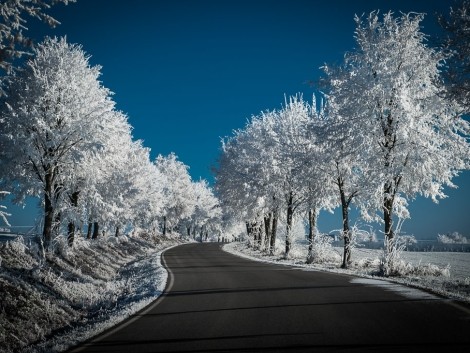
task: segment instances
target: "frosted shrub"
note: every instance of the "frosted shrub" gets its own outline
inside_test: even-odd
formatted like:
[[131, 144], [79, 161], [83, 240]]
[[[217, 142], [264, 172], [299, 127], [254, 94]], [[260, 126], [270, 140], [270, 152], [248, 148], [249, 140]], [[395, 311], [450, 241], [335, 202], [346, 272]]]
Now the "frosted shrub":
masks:
[[65, 258], [68, 258], [70, 253], [71, 249], [68, 244], [67, 240], [65, 236], [60, 235], [60, 236], [55, 237], [53, 241], [53, 248], [57, 254]]
[[312, 248], [313, 262], [316, 263], [337, 262], [341, 261], [341, 255], [332, 247], [333, 238], [325, 234], [318, 234], [313, 241], [313, 250]]
[[38, 263], [37, 259], [31, 253], [27, 248], [22, 237], [18, 237], [13, 240], [5, 242], [7, 243], [0, 244], [0, 255], [2, 258], [2, 266], [5, 267], [26, 269], [30, 269], [36, 266]]
[[401, 237], [397, 235], [389, 241], [387, 238], [384, 241], [384, 248], [380, 262], [380, 266], [379, 269], [381, 274], [385, 276], [396, 276], [409, 271], [406, 267], [412, 266], [401, 259], [401, 254], [405, 248], [406, 244]]
[[384, 249], [379, 267], [379, 273], [384, 276], [405, 276], [409, 275], [420, 276], [439, 276], [450, 277], [450, 266], [442, 268], [432, 264], [423, 264], [414, 265], [401, 259], [401, 255], [407, 246], [414, 241], [414, 237], [406, 236], [396, 236], [391, 240], [385, 240]]

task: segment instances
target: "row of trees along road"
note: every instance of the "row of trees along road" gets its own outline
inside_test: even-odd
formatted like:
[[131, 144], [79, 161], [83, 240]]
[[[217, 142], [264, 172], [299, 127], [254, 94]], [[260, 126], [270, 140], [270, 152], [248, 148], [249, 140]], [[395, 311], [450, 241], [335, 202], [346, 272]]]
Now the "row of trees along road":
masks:
[[163, 233], [180, 227], [206, 230], [210, 227], [217, 228], [220, 213], [217, 200], [205, 181], [192, 182], [187, 168], [173, 153], [166, 157], [160, 156], [154, 161], [150, 161], [150, 150], [132, 138], [130, 125], [125, 114], [116, 110], [110, 91], [99, 82], [100, 66], [89, 66], [89, 60], [80, 46], [67, 43], [65, 38], [48, 38], [33, 49], [33, 57], [15, 74], [10, 76], [5, 86], [5, 94], [2, 98], [0, 130], [1, 160], [1, 188], [14, 194], [18, 202], [29, 196], [36, 196], [40, 198], [43, 209], [43, 237], [45, 248], [49, 249], [53, 239], [66, 225], [69, 245], [73, 244], [77, 227], [88, 223], [88, 237], [96, 238], [103, 227], [118, 235], [122, 228], [130, 226], [154, 229], [163, 224]]
[[[247, 222], [247, 231], [257, 237], [258, 244], [273, 252], [275, 243], [277, 219], [282, 211], [286, 226], [285, 257], [289, 256], [293, 215], [297, 213], [308, 214], [310, 246], [307, 261], [312, 262], [312, 245], [316, 229], [316, 218], [320, 210], [341, 207], [344, 244], [343, 267], [347, 267], [351, 260], [350, 248], [352, 237], [348, 211], [353, 204], [361, 210], [362, 217], [367, 221], [382, 221], [387, 244], [392, 244], [397, 226], [394, 222], [409, 218], [408, 201], [419, 195], [430, 198], [434, 201], [444, 197], [443, 186], [454, 187], [452, 180], [461, 171], [469, 168], [470, 150], [468, 139], [470, 133], [469, 124], [461, 115], [468, 112], [468, 95], [461, 94], [466, 88], [458, 90], [457, 80], [443, 79], [445, 60], [458, 54], [448, 48], [432, 48], [426, 44], [426, 36], [419, 30], [423, 14], [409, 13], [396, 17], [391, 13], [385, 13], [381, 19], [377, 11], [364, 18], [356, 17], [356, 50], [345, 55], [343, 63], [337, 66], [325, 65], [320, 85], [326, 104], [308, 103], [299, 95], [287, 99], [282, 109], [264, 112], [252, 118], [243, 129], [237, 131], [223, 142], [215, 186], [227, 213], [240, 217]], [[468, 30], [466, 35], [467, 55], [469, 42]]]

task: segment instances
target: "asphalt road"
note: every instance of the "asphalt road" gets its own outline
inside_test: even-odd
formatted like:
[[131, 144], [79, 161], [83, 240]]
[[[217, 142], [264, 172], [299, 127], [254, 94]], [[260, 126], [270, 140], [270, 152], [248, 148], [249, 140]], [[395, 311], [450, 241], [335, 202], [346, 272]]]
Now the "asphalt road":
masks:
[[470, 352], [470, 312], [467, 308], [448, 300], [414, 290], [408, 292], [398, 285], [382, 285], [350, 276], [298, 269], [291, 267], [254, 262], [221, 251], [221, 244], [183, 244], [164, 252], [163, 259], [170, 271], [169, 281], [166, 292], [153, 304], [130, 320], [88, 342], [74, 351], [91, 352], [300, 352], [344, 351], [360, 352], [369, 351], [418, 352]]

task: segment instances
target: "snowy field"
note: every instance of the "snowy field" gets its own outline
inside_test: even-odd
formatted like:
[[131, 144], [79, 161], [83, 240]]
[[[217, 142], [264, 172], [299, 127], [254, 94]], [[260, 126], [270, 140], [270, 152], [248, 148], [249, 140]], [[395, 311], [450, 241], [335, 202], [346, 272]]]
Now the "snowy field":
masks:
[[446, 297], [464, 302], [470, 303], [470, 253], [444, 252], [402, 252], [401, 257], [402, 263], [407, 270], [403, 275], [388, 277], [379, 276], [378, 271], [382, 250], [358, 248], [354, 249], [352, 255], [353, 263], [349, 269], [340, 269], [342, 249], [338, 248], [321, 249], [321, 261], [309, 265], [305, 263], [307, 252], [304, 244], [299, 244], [292, 250], [289, 259], [284, 259], [282, 255], [282, 246], [277, 246], [275, 254], [271, 256], [250, 246], [246, 243], [231, 243], [224, 246], [223, 250], [236, 255], [246, 257], [254, 260], [286, 265], [291, 265], [311, 270], [317, 270], [354, 275], [367, 278], [384, 280], [422, 289]]
[[[403, 260], [417, 265], [430, 263], [442, 268], [449, 266], [450, 278], [457, 279], [470, 281], [470, 252], [423, 252], [403, 251], [402, 256]], [[383, 250], [373, 249], [356, 248], [354, 250], [353, 257], [357, 259], [364, 259], [368, 258], [371, 259], [380, 258], [382, 251]], [[338, 251], [342, 251], [342, 249], [336, 248], [334, 249]]]

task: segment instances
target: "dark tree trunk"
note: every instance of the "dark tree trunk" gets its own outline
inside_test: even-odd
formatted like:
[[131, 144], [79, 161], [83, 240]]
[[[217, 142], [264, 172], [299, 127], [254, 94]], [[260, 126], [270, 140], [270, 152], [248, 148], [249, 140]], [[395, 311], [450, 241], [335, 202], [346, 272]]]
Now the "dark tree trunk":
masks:
[[51, 243], [52, 237], [53, 224], [54, 216], [54, 211], [52, 201], [52, 192], [53, 194], [52, 187], [53, 183], [52, 182], [52, 175], [49, 173], [45, 175], [45, 187], [44, 191], [45, 191], [44, 199], [45, 197], [44, 212], [45, 210], [44, 217], [43, 240], [46, 251], [48, 251]]
[[91, 238], [92, 232], [92, 228], [93, 224], [94, 223], [90, 222], [88, 224], [87, 230], [87, 234], [86, 238], [89, 239]]
[[270, 255], [274, 255], [276, 238], [277, 230], [277, 212], [273, 212], [272, 222], [272, 226], [269, 251]]
[[292, 191], [289, 195], [287, 206], [286, 231], [286, 237], [285, 258], [287, 259], [289, 255], [291, 248], [291, 236], [293, 217], [294, 210], [293, 207], [293, 198]]
[[251, 229], [250, 224], [249, 222], [245, 222], [246, 226], [247, 237], [248, 236], [249, 238], [251, 235]]
[[163, 216], [163, 235], [166, 235], [167, 230], [166, 223], [166, 216]]
[[250, 229], [251, 233], [253, 236], [253, 242], [255, 247], [257, 246], [258, 242], [258, 234], [255, 221], [254, 223], [253, 221], [251, 224], [250, 222]]
[[115, 233], [115, 237], [118, 237], [120, 234], [120, 227], [118, 226], [117, 225]]
[[99, 235], [99, 224], [98, 222], [94, 222], [93, 231], [92, 239], [97, 239]]
[[264, 221], [265, 235], [264, 249], [269, 251], [269, 249], [271, 238], [271, 230], [272, 216], [272, 212], [270, 212], [267, 217], [264, 217]]
[[389, 184], [384, 187], [384, 198], [383, 205], [385, 233], [386, 238], [389, 242], [393, 239], [394, 235], [393, 228], [393, 208], [394, 198], [391, 192], [392, 186]]
[[392, 243], [394, 237], [393, 224], [393, 213], [394, 195], [392, 195], [392, 185], [389, 183], [384, 186], [383, 214], [384, 220], [385, 244], [385, 249], [388, 254], [391, 251]]
[[261, 251], [262, 247], [263, 237], [263, 226], [262, 222], [260, 223], [256, 223], [255, 228], [256, 226], [256, 231], [258, 235], [257, 241], [258, 243], [258, 247]]
[[[76, 227], [73, 221], [70, 221], [68, 225], [68, 232], [67, 236], [68, 244], [70, 247], [74, 245], [73, 244], [75, 236]], [[77, 191], [71, 194], [70, 198], [71, 204], [73, 208], [77, 208], [78, 207], [78, 203], [79, 191]]]
[[345, 194], [343, 181], [339, 177], [338, 182], [340, 192], [342, 212], [343, 228], [344, 248], [343, 261], [341, 267], [346, 269], [350, 265], [351, 259], [350, 236], [351, 236], [350, 232], [349, 221], [349, 206], [351, 198], [347, 199]]
[[68, 227], [68, 232], [67, 236], [68, 246], [70, 247], [74, 246], [73, 245], [75, 233], [75, 226], [74, 222], [69, 222]]
[[307, 264], [311, 264], [314, 260], [313, 255], [313, 245], [315, 234], [317, 215], [316, 209], [311, 209], [308, 214], [309, 226], [308, 240], [309, 244], [308, 251], [307, 260]]
[[189, 239], [191, 235], [191, 227], [190, 226], [185, 228], [187, 228], [187, 235]]

